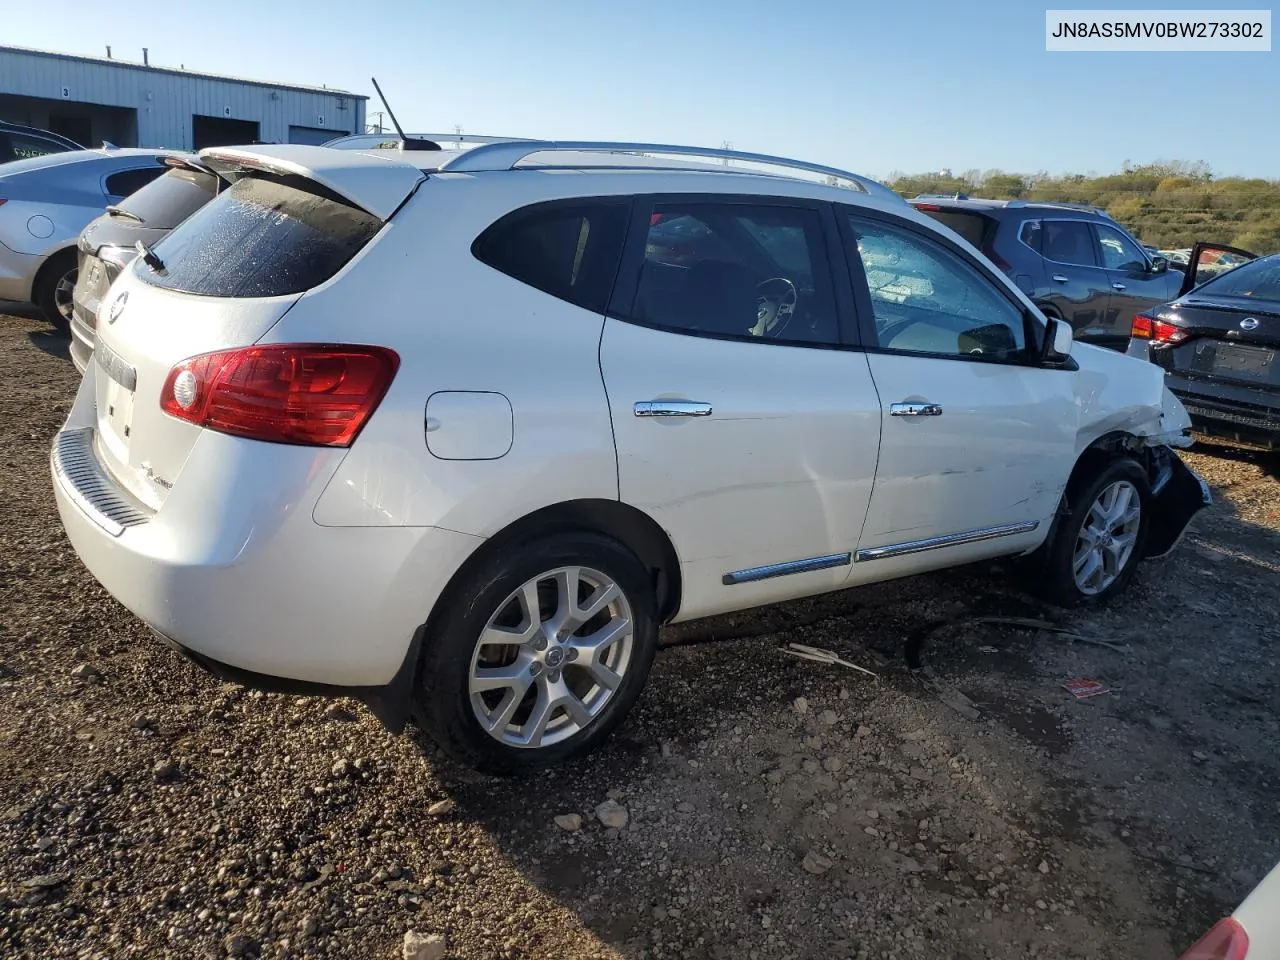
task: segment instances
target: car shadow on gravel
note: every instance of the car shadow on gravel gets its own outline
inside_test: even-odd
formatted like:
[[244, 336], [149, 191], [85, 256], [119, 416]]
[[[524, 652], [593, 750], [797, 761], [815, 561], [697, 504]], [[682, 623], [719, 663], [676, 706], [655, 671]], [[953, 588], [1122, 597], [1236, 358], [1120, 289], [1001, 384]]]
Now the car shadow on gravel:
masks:
[[31, 344], [44, 353], [60, 360], [71, 362], [69, 351], [70, 341], [66, 335], [51, 330], [47, 331], [31, 331], [27, 333], [27, 338]]
[[[899, 854], [896, 840], [875, 841], [875, 799], [857, 799], [866, 790], [882, 798], [910, 829], [934, 807], [898, 787], [888, 788], [878, 769], [861, 785], [858, 757], [876, 769], [886, 762], [921, 780], [928, 758], [926, 723], [907, 744], [884, 746], [885, 725], [907, 726], [897, 713], [915, 701], [964, 723], [975, 706], [931, 662], [977, 662], [962, 625], [978, 616], [1049, 616], [1053, 612], [1005, 585], [1007, 571], [998, 564], [964, 568], [667, 628], [647, 689], [628, 722], [599, 751], [523, 781], [482, 777], [438, 759], [437, 773], [463, 815], [480, 823], [513, 866], [549, 896], [577, 914], [585, 926], [628, 958], [665, 942], [676, 957], [729, 957], [769, 940], [772, 922], [815, 926], [811, 936], [792, 933], [786, 941], [800, 957], [857, 954], [847, 926], [860, 890], [902, 885], [914, 870], [940, 870], [952, 855], [930, 844], [930, 853]], [[821, 889], [831, 890], [830, 916], [814, 917], [818, 867], [801, 865], [814, 847], [809, 821], [817, 816], [836, 847], [871, 848]], [[875, 679], [845, 668], [790, 658], [780, 648], [791, 641], [820, 646], [876, 673]], [[734, 919], [731, 933], [708, 908], [686, 905], [691, 890], [716, 884], [723, 899], [712, 911]], [[942, 872], [917, 877], [914, 885], [947, 900], [957, 885]], [[625, 829], [606, 828], [596, 809], [610, 800], [628, 811]], [[871, 753], [885, 748], [895, 759], [872, 762]], [[798, 724], [808, 735], [777, 732]], [[928, 774], [947, 782], [949, 769]]]

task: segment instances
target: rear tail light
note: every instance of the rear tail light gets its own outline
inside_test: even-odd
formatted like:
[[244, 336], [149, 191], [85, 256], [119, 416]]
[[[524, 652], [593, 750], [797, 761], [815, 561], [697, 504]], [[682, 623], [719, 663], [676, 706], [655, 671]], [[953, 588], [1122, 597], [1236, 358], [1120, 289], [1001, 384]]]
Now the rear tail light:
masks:
[[1228, 917], [1217, 924], [1185, 953], [1178, 960], [1246, 960], [1249, 944], [1248, 936], [1239, 923], [1233, 918]]
[[1174, 325], [1143, 313], [1134, 314], [1131, 326], [1131, 337], [1138, 339], [1146, 339], [1161, 343], [1171, 344], [1180, 342], [1186, 339], [1188, 335], [1186, 331]]
[[164, 413], [214, 431], [271, 442], [338, 447], [350, 446], [379, 404], [398, 369], [399, 358], [393, 351], [379, 347], [352, 345], [286, 344], [257, 346], [200, 355], [182, 362], [170, 370], [162, 389], [160, 403]]

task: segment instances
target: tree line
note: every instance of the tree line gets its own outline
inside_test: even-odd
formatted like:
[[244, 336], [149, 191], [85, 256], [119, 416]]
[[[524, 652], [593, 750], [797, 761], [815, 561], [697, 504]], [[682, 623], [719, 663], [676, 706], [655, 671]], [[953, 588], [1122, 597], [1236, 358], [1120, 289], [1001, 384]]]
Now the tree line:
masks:
[[1125, 167], [1121, 173], [1102, 176], [1033, 174], [1024, 175], [995, 170], [969, 170], [957, 175], [949, 171], [912, 175], [891, 173], [888, 185], [908, 199], [922, 193], [952, 194], [959, 192], [974, 197], [1084, 203], [1104, 209], [1143, 242], [1165, 249], [1187, 248], [1197, 240], [1224, 243], [1260, 254], [1280, 252], [1280, 180], [1214, 176], [1206, 164], [1175, 161]]

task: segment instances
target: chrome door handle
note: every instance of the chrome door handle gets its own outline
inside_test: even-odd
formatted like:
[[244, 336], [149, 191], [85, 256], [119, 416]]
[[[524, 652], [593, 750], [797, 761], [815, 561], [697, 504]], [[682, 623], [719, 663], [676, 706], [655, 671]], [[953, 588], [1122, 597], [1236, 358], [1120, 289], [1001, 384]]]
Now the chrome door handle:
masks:
[[659, 401], [642, 401], [634, 403], [634, 416], [639, 417], [702, 417], [709, 416], [712, 412], [711, 404], [702, 402], [679, 400], [661, 400]]
[[1069, 278], [1063, 275], [1059, 274], [1054, 274], [1051, 279], [1056, 282], [1061, 283], [1069, 283]]
[[941, 405], [930, 403], [892, 403], [890, 409], [890, 415], [897, 417], [940, 416], [943, 412]]
[[1126, 289], [1126, 285], [1119, 283], [1113, 283], [1112, 288], [1117, 291], [1122, 291]]

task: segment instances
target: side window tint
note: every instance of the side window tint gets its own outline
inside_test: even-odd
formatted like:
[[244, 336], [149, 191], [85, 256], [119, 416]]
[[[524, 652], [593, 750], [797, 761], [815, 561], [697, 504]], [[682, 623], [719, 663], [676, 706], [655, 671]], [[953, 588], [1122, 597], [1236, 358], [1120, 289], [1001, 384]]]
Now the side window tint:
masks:
[[680, 331], [776, 342], [838, 344], [838, 326], [819, 213], [806, 208], [728, 203], [693, 204], [659, 204], [652, 210], [633, 313], [636, 320]]
[[1118, 230], [1104, 224], [1094, 224], [1098, 234], [1099, 246], [1102, 257], [1102, 266], [1108, 269], [1130, 271], [1144, 271], [1147, 267], [1147, 262], [1145, 257], [1131, 240]]
[[849, 218], [870, 294], [878, 346], [886, 350], [1005, 360], [1019, 356], [1026, 346], [1023, 312], [998, 289], [996, 282], [941, 244], [912, 231], [875, 221]]
[[108, 195], [115, 197], [127, 197], [165, 173], [167, 167], [158, 164], [153, 166], [117, 172], [108, 176], [105, 182], [105, 188]]
[[1030, 220], [1023, 223], [1019, 235], [1022, 242], [1037, 253], [1042, 253], [1042, 246], [1043, 230], [1041, 222], [1037, 220]]
[[478, 259], [514, 279], [554, 296], [595, 312], [605, 310], [621, 255], [629, 208], [627, 202], [597, 201], [568, 205], [556, 203], [528, 208], [509, 215], [488, 228], [474, 243], [473, 252]]
[[1046, 259], [1061, 263], [1090, 266], [1096, 266], [1097, 262], [1089, 226], [1087, 222], [1074, 220], [1044, 220], [1043, 225], [1044, 234], [1042, 252]]

